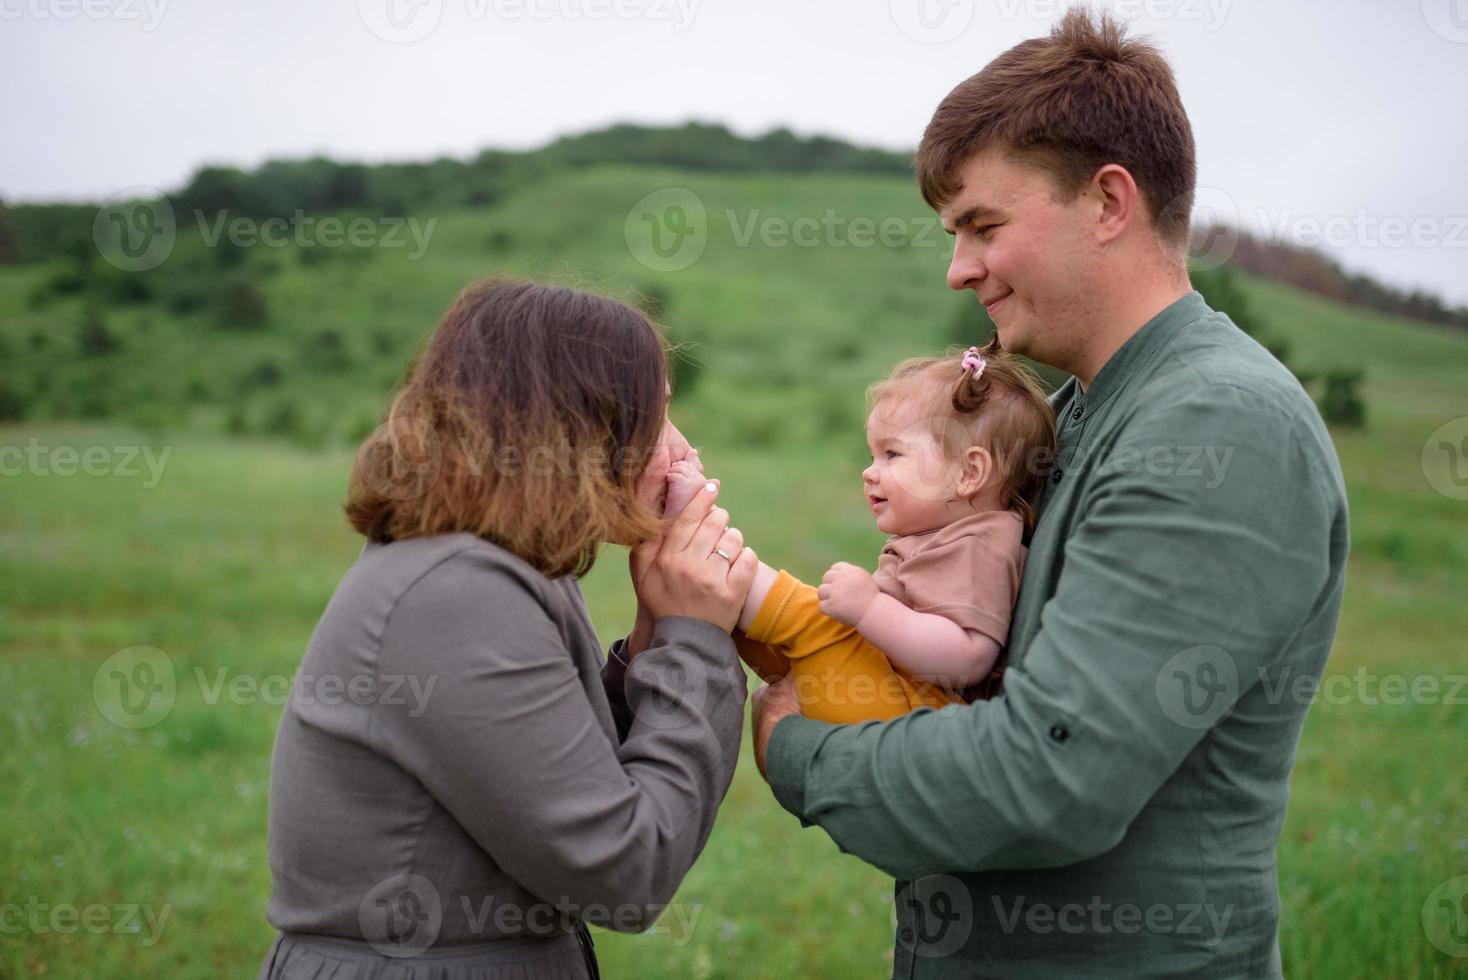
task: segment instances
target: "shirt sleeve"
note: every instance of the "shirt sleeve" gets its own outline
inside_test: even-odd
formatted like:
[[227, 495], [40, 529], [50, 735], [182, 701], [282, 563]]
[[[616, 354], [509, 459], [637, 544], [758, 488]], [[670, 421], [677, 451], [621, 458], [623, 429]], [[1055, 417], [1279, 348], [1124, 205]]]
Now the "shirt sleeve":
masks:
[[624, 742], [631, 729], [632, 715], [626, 700], [625, 687], [626, 672], [630, 664], [625, 655], [625, 638], [616, 640], [608, 650], [602, 673], [603, 688], [606, 694], [616, 728], [619, 743]]
[[728, 634], [703, 621], [673, 616], [657, 621], [651, 645], [621, 672], [629, 726], [619, 745], [612, 741], [599, 721], [557, 625], [533, 585], [472, 549], [441, 564], [413, 585], [395, 606], [382, 642], [382, 671], [423, 673], [436, 680], [425, 706], [373, 705], [372, 743], [420, 781], [506, 873], [545, 902], [643, 910], [635, 929], [650, 923], [671, 897], [705, 843], [736, 766], [746, 686]]
[[[1132, 420], [1091, 480], [1064, 549], [1064, 567], [1021, 665], [1007, 671], [1004, 694], [989, 702], [918, 711], [890, 721], [838, 726], [793, 716], [779, 722], [768, 745], [767, 770], [775, 797], [792, 813], [825, 829], [839, 846], [902, 880], [937, 872], [1066, 866], [1103, 853], [1118, 844], [1130, 823], [1207, 730], [1179, 722], [1175, 705], [1160, 693], [1159, 676], [1180, 657], [1220, 656], [1236, 680], [1219, 693], [1226, 710], [1265, 667], [1281, 658], [1332, 580], [1332, 535], [1342, 533], [1340, 492], [1316, 450], [1307, 450], [1291, 416], [1265, 395], [1229, 385], [1199, 383], [1196, 388]], [[1224, 460], [1222, 478], [1177, 464], [1180, 436], [1182, 445], [1202, 445]]]

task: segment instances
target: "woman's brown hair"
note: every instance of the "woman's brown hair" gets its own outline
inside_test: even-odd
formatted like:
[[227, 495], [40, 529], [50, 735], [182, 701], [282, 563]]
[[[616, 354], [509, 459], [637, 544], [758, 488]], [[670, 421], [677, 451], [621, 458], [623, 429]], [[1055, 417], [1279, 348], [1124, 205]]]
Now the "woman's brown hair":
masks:
[[668, 399], [667, 357], [659, 330], [642, 312], [620, 302], [567, 287], [508, 280], [482, 280], [466, 287], [442, 318], [427, 345], [411, 363], [380, 427], [361, 445], [353, 465], [345, 510], [352, 527], [373, 541], [384, 542], [440, 533], [469, 532], [501, 545], [550, 577], [590, 570], [600, 542], [633, 543], [655, 534], [660, 517], [638, 500], [637, 485], [662, 433]]
[[954, 349], [942, 357], [919, 357], [900, 362], [888, 377], [869, 386], [867, 398], [871, 409], [887, 400], [916, 405], [921, 417], [926, 419], [938, 444], [949, 459], [958, 460], [968, 447], [976, 445], [990, 449], [1000, 479], [999, 496], [1005, 507], [1016, 511], [1024, 520], [1027, 535], [1033, 532], [1039, 500], [1054, 456], [1057, 436], [1054, 415], [1037, 375], [1012, 355], [1001, 350], [995, 337], [980, 351], [986, 363], [978, 378], [964, 363], [964, 354]]

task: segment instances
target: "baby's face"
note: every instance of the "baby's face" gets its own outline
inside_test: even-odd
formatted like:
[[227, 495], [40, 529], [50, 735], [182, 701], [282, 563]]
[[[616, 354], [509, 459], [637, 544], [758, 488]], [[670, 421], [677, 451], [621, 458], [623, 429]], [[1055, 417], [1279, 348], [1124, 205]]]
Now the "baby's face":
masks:
[[878, 529], [891, 535], [910, 535], [938, 529], [952, 522], [955, 512], [950, 505], [957, 493], [957, 467], [945, 457], [927, 422], [906, 406], [879, 403], [867, 420], [867, 439], [873, 462], [862, 473], [866, 499], [875, 517]]

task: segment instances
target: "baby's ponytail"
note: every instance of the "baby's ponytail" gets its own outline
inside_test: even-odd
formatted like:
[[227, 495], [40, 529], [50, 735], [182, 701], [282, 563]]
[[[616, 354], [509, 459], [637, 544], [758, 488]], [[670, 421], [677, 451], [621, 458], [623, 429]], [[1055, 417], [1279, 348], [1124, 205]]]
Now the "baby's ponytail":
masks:
[[986, 373], [991, 362], [1000, 352], [996, 335], [983, 349], [970, 346], [962, 356], [959, 376], [955, 383], [951, 396], [951, 403], [954, 410], [962, 416], [972, 415], [982, 409], [988, 400], [993, 387], [993, 375]]

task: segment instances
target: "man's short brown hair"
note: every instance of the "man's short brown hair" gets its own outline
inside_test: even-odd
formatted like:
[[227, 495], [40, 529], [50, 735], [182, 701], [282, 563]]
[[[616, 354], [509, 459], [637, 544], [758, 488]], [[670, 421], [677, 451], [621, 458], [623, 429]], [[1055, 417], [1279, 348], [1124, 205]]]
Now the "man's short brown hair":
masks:
[[1180, 99], [1171, 68], [1156, 47], [1147, 41], [1126, 37], [1124, 26], [1108, 16], [1072, 7], [1046, 38], [1029, 39], [1011, 48], [955, 88], [939, 105], [924, 133], [915, 162], [921, 192], [930, 206], [939, 211], [958, 189], [958, 170], [975, 155], [986, 150], [1005, 151], [1050, 173], [1065, 200], [1073, 199], [1102, 165], [1124, 166], [1136, 182], [1162, 242], [1178, 247], [1187, 243], [1196, 177], [1195, 147], [1190, 124]]
[[468, 532], [497, 543], [551, 577], [590, 570], [600, 542], [632, 544], [657, 532], [661, 517], [637, 498], [638, 481], [657, 448], [669, 403], [665, 346], [657, 327], [640, 311], [615, 300], [562, 286], [490, 279], [468, 285], [447, 312], [391, 402], [385, 422], [360, 447], [352, 469], [346, 512], [352, 527], [372, 541], [385, 542], [433, 534]]

